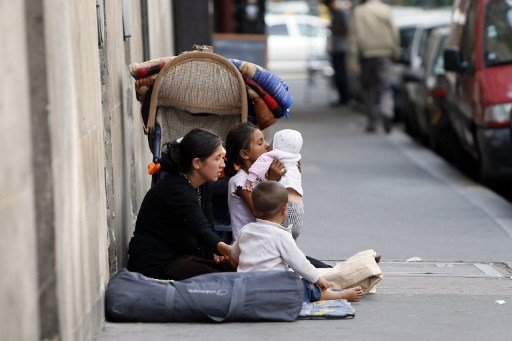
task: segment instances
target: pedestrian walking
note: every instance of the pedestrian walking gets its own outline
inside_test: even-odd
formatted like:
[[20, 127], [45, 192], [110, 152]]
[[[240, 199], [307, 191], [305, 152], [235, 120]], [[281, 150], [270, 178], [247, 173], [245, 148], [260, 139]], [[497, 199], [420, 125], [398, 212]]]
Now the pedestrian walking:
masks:
[[354, 10], [351, 28], [350, 55], [350, 64], [356, 74], [360, 75], [365, 106], [368, 120], [366, 130], [368, 132], [375, 132], [377, 122], [381, 120], [386, 134], [392, 130], [393, 103], [393, 95], [391, 85], [391, 75], [393, 59], [397, 59], [399, 55], [399, 32], [394, 24], [390, 6], [386, 5], [379, 0], [364, 0]]
[[347, 54], [349, 47], [350, 9], [351, 5], [350, 1], [328, 0], [324, 0], [323, 3], [329, 10], [331, 20], [329, 27], [331, 33], [328, 45], [328, 51], [331, 57], [331, 61], [334, 72], [334, 78], [335, 84], [338, 94], [338, 100], [331, 104], [333, 106], [342, 106], [347, 104], [351, 97], [350, 84], [347, 69]]

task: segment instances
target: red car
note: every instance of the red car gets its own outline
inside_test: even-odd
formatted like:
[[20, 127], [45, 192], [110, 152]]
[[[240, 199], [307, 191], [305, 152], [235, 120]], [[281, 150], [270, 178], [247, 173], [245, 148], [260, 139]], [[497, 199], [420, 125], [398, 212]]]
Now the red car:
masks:
[[464, 148], [479, 162], [482, 175], [486, 181], [492, 182], [512, 179], [512, 143], [510, 126], [512, 103], [512, 1], [506, 0], [455, 0], [453, 5], [452, 30], [451, 39], [444, 53], [445, 68], [449, 73], [453, 86], [447, 98], [448, 114], [459, 139]]

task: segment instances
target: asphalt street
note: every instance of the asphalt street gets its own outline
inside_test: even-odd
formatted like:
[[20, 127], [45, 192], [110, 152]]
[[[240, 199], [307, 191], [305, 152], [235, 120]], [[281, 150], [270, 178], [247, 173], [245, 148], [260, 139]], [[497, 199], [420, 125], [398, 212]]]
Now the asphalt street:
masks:
[[361, 302], [354, 304], [356, 318], [348, 320], [310, 320], [287, 323], [167, 324], [107, 323], [98, 340], [301, 340], [310, 339], [333, 340], [457, 340], [512, 340], [512, 294], [512, 204], [495, 193], [467, 178], [429, 150], [416, 144], [398, 128], [389, 135], [380, 132], [368, 136], [364, 131], [365, 119], [360, 113], [348, 108], [330, 108], [327, 103], [335, 97], [325, 84], [306, 85], [300, 81], [289, 81], [296, 101], [290, 118], [281, 120], [266, 134], [271, 137], [273, 131], [284, 128], [298, 129], [303, 135], [302, 164], [306, 223], [298, 244], [308, 255], [333, 262], [345, 259], [359, 251], [371, 248], [381, 254], [384, 277], [375, 294], [364, 297]]

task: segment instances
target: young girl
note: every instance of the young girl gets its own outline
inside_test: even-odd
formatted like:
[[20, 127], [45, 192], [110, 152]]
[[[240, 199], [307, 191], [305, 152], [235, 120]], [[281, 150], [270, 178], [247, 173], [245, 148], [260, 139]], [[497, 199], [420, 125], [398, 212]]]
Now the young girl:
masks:
[[272, 161], [277, 159], [284, 163], [287, 170], [279, 182], [286, 187], [288, 194], [288, 212], [286, 220], [282, 225], [286, 228], [291, 227], [292, 237], [296, 240], [299, 236], [303, 225], [304, 211], [303, 199], [302, 176], [298, 164], [301, 158], [300, 152], [302, 147], [303, 142], [302, 135], [298, 131], [290, 129], [284, 129], [275, 133], [272, 143], [271, 150], [261, 155], [252, 165], [249, 169], [246, 183], [244, 189], [251, 191], [256, 182], [261, 182], [269, 168]]
[[[248, 122], [237, 125], [228, 132], [225, 143], [227, 156], [225, 173], [230, 177], [228, 188], [228, 202], [230, 213], [233, 238], [236, 240], [243, 226], [255, 221], [255, 217], [253, 211], [251, 192], [243, 189], [247, 179], [249, 169], [252, 165], [263, 153], [267, 152], [268, 144], [265, 142], [263, 134], [257, 127]], [[267, 179], [272, 180], [279, 181], [286, 170], [284, 164], [278, 160], [274, 159], [267, 174]]]

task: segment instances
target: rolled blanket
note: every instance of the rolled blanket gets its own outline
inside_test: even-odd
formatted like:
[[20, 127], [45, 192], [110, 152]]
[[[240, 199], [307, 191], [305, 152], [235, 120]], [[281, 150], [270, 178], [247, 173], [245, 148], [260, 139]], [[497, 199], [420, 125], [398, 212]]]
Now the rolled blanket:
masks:
[[253, 63], [236, 59], [228, 59], [240, 70], [241, 74], [245, 74], [251, 78], [274, 98], [285, 112], [288, 112], [293, 102], [293, 98], [288, 90], [288, 86], [281, 78], [260, 66]]
[[262, 130], [274, 124], [277, 120], [267, 105], [259, 95], [253, 90], [249, 87], [247, 87], [247, 91], [249, 99], [250, 99], [254, 106], [254, 116], [255, 124]]
[[135, 81], [135, 85], [136, 97], [139, 102], [144, 102], [145, 96], [148, 90], [153, 87], [156, 79], [157, 75], [154, 75], [138, 79]]
[[161, 58], [155, 59], [147, 61], [140, 63], [134, 63], [129, 66], [130, 72], [133, 78], [138, 79], [144, 78], [159, 73], [163, 66], [174, 57], [163, 57]]
[[319, 275], [324, 277], [329, 283], [331, 288], [336, 289], [343, 289], [356, 286], [361, 286], [363, 290], [363, 293], [374, 293], [376, 284], [379, 283], [382, 278], [382, 271], [375, 260], [376, 252], [373, 250], [365, 250], [354, 255], [345, 261], [337, 264], [333, 268], [317, 269]]
[[145, 86], [151, 87], [154, 85], [157, 75], [152, 75], [150, 76], [138, 79], [135, 82], [135, 87], [138, 88]]
[[276, 118], [280, 118], [283, 116], [289, 117], [288, 116], [289, 109], [284, 111], [274, 98], [269, 94], [260, 86], [256, 82], [246, 75], [242, 73], [242, 76], [247, 86], [256, 92], [267, 105], [273, 114]]

